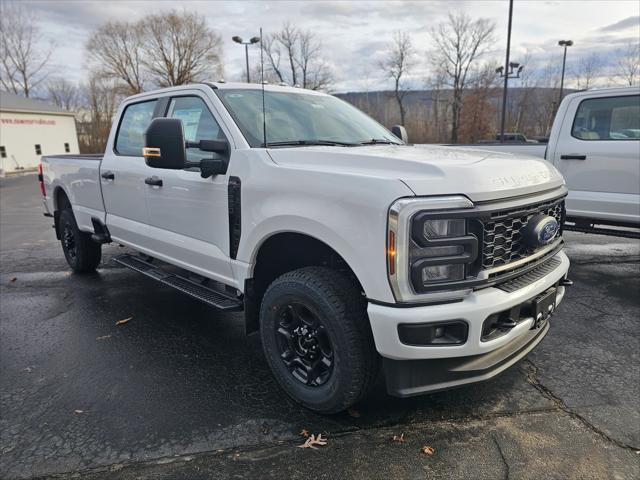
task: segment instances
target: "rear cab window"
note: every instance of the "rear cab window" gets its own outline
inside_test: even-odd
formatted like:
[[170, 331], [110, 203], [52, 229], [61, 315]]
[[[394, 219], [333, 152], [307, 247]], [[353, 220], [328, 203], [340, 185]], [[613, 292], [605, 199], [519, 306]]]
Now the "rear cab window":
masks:
[[114, 149], [117, 155], [126, 156], [136, 156], [141, 157], [144, 144], [144, 134], [150, 123], [153, 118], [157, 102], [157, 98], [153, 100], [131, 104], [126, 107], [121, 118], [116, 137]]
[[595, 98], [583, 100], [578, 107], [573, 123], [571, 135], [579, 140], [640, 140], [640, 96], [636, 95], [627, 96]]

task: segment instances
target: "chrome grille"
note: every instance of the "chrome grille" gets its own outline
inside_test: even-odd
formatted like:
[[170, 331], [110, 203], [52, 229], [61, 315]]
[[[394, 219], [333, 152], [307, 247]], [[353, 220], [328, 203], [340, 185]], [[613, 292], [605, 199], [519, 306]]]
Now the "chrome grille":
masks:
[[[515, 209], [493, 212], [490, 219], [482, 220], [482, 269], [491, 269], [526, 257], [533, 254], [535, 250], [529, 247], [524, 241], [521, 232], [531, 217], [538, 214], [553, 216], [561, 226], [563, 219], [564, 200], [560, 199], [536, 205], [532, 205]], [[561, 235], [560, 230], [556, 235]]]

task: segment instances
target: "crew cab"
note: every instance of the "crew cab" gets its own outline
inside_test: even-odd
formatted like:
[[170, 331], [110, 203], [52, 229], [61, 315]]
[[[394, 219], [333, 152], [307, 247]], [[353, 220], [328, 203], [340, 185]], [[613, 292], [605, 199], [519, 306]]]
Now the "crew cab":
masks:
[[636, 233], [640, 225], [640, 87], [635, 86], [581, 91], [567, 95], [563, 100], [555, 117], [547, 145], [526, 143], [480, 144], [472, 147], [515, 154], [519, 156], [532, 155], [544, 158], [554, 165], [564, 176], [569, 192], [567, 200], [567, 221], [571, 223], [571, 228], [587, 231], [622, 234], [622, 230], [609, 230], [605, 227], [593, 228], [597, 225], [612, 225], [632, 228], [631, 233]]
[[344, 410], [365, 396], [383, 369], [389, 394], [405, 397], [489, 379], [524, 357], [549, 331], [549, 318], [564, 297], [569, 261], [563, 250], [562, 229], [567, 191], [561, 174], [545, 160], [495, 153], [409, 145], [403, 129], [394, 127], [393, 134], [354, 107], [330, 95], [291, 87], [230, 83], [203, 83], [148, 92], [126, 98], [117, 112], [104, 155], [43, 156], [40, 175], [45, 215], [51, 216], [66, 259], [75, 272], [93, 272], [101, 262], [101, 245], [111, 241], [135, 251], [116, 256], [115, 261], [221, 310], [243, 310], [247, 333], [260, 332], [266, 361], [283, 390], [300, 404], [325, 414]]

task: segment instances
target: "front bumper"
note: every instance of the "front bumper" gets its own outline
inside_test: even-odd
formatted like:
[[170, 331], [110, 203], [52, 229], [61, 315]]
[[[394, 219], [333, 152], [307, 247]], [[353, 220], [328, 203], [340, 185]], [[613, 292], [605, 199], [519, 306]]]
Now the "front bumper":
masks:
[[[472, 292], [464, 300], [453, 303], [402, 308], [369, 303], [368, 313], [377, 350], [384, 358], [389, 392], [402, 396], [443, 389], [492, 377], [526, 355], [546, 335], [548, 324], [533, 330], [535, 322], [531, 317], [522, 319], [517, 325], [500, 337], [486, 341], [481, 340], [483, 323], [491, 315], [524, 303], [555, 285], [568, 274], [569, 258], [561, 251], [554, 257], [560, 261], [558, 266], [547, 275], [515, 291], [508, 292], [492, 287]], [[468, 337], [463, 345], [416, 346], [401, 343], [398, 332], [398, 324], [420, 324], [462, 319], [468, 326]], [[562, 301], [566, 289], [560, 285], [557, 289], [556, 305]], [[422, 372], [431, 372], [423, 379]]]

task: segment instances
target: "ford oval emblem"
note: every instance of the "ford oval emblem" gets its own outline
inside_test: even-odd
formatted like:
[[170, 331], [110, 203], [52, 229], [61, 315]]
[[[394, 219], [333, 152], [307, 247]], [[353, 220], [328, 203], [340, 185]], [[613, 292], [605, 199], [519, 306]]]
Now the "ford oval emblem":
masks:
[[559, 223], [554, 217], [541, 214], [532, 217], [523, 230], [523, 236], [528, 244], [532, 247], [538, 247], [546, 245], [552, 242], [555, 238], [559, 230]]

